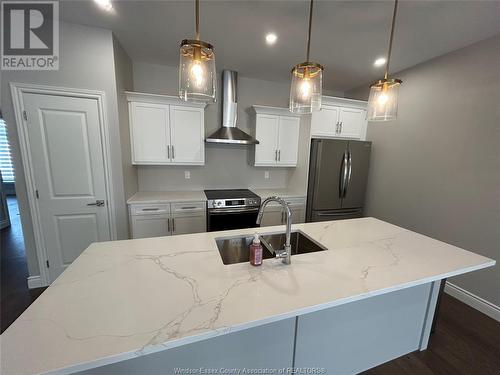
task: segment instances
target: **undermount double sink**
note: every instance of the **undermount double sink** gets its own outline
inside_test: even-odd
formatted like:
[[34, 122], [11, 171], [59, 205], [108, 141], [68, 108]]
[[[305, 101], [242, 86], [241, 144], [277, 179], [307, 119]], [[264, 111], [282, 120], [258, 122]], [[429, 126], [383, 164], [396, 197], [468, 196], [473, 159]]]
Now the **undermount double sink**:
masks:
[[[238, 263], [249, 262], [249, 249], [254, 237], [253, 235], [245, 235], [241, 236], [215, 238], [222, 260], [225, 265]], [[291, 232], [291, 237], [290, 242], [293, 255], [322, 251], [327, 249], [315, 241], [301, 231], [296, 230]], [[263, 259], [267, 259], [274, 258], [274, 250], [283, 249], [286, 235], [284, 231], [280, 233], [266, 234], [259, 235], [263, 249]]]

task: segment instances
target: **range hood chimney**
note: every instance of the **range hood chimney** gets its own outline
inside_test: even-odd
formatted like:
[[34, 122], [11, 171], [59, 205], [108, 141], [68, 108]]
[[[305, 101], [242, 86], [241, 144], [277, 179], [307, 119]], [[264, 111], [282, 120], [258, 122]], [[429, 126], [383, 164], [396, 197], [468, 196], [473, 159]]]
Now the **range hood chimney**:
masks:
[[235, 71], [224, 70], [222, 73], [222, 127], [208, 137], [204, 140], [209, 143], [240, 144], [258, 144], [259, 142], [254, 138], [236, 127], [237, 117], [237, 72]]

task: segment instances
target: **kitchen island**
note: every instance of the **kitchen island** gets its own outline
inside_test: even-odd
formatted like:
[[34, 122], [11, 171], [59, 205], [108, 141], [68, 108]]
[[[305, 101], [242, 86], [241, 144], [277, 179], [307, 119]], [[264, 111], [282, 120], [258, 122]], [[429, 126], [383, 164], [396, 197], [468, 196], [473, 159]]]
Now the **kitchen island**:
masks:
[[234, 368], [263, 373], [279, 373], [284, 368], [310, 369], [311, 373], [345, 374], [356, 373], [412, 351], [426, 349], [440, 282], [444, 278], [492, 266], [495, 261], [373, 218], [364, 218], [341, 221], [299, 224], [293, 226], [328, 249], [323, 251], [292, 256], [292, 265], [285, 265], [276, 259], [266, 259], [261, 267], [253, 267], [247, 263], [224, 265], [214, 238], [244, 234], [284, 231], [282, 226], [124, 241], [95, 243], [82, 253], [73, 263], [1, 336], [1, 373], [5, 375], [39, 373], [140, 374], [202, 373], [199, 367], [228, 374]]

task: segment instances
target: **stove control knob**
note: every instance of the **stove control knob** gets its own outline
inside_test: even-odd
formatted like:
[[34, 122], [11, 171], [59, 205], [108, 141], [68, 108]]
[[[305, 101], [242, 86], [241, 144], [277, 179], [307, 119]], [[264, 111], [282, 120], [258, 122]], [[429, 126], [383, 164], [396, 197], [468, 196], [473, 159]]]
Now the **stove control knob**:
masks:
[[223, 203], [223, 201], [221, 200], [218, 200], [214, 201], [214, 206], [217, 207], [222, 207]]

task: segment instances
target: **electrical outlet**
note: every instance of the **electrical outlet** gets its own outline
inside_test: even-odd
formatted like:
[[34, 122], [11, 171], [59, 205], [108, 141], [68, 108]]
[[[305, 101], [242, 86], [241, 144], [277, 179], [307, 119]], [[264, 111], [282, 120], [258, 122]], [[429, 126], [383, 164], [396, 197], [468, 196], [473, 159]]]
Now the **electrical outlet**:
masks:
[[184, 173], [185, 179], [190, 179], [190, 171], [185, 171]]
[[264, 173], [264, 177], [265, 179], [269, 179], [270, 178], [270, 174], [269, 171], [265, 171]]

